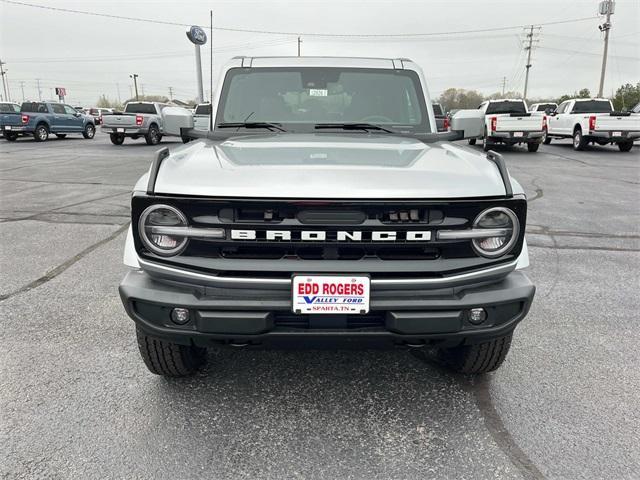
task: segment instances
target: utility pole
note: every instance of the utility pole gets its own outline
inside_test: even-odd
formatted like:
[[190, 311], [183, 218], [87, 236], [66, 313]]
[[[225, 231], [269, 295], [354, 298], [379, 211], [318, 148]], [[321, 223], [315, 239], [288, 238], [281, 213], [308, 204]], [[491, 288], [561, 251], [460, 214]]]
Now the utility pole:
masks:
[[[132, 78], [134, 82], [135, 94], [136, 101], [140, 100], [139, 99], [137, 83], [137, 79], [139, 75], [134, 73], [135, 74], [130, 75], [130, 78]], [[144, 91], [143, 94], [144, 96]]]
[[22, 99], [23, 103], [25, 101], [24, 86], [25, 82], [24, 81], [20, 81], [20, 85], [22, 93]]
[[4, 98], [8, 101], [10, 101], [10, 97], [8, 93], [8, 85], [5, 78], [6, 74], [6, 72], [3, 67], [3, 65], [7, 65], [5, 64], [7, 63], [0, 60], [0, 74], [2, 77], [2, 83], [4, 94]]
[[531, 66], [531, 59], [533, 39], [534, 33], [533, 34], [534, 29], [534, 25], [531, 25], [529, 32], [526, 36], [528, 37], [528, 46], [524, 50], [528, 50], [525, 79], [523, 98], [526, 102], [527, 95], [529, 74], [529, 70]]
[[38, 92], [38, 95], [39, 101], [42, 101], [42, 93], [40, 85], [40, 80], [38, 77], [36, 80]]
[[173, 90], [171, 86], [168, 87], [169, 92], [169, 96], [170, 100], [173, 100]]
[[504, 98], [506, 83], [506, 76], [503, 76], [502, 87], [502, 95]]
[[297, 56], [300, 57], [301, 55], [301, 47], [302, 41], [300, 36], [298, 36], [297, 41]]
[[598, 27], [600, 31], [605, 33], [604, 40], [604, 48], [603, 53], [601, 73], [598, 93], [597, 97], [601, 98], [603, 94], [604, 83], [608, 51], [609, 36], [612, 25], [611, 24], [611, 16], [614, 12], [615, 6], [615, 2], [612, 0], [604, 0], [599, 5], [599, 11], [600, 15], [606, 14], [606, 22]]

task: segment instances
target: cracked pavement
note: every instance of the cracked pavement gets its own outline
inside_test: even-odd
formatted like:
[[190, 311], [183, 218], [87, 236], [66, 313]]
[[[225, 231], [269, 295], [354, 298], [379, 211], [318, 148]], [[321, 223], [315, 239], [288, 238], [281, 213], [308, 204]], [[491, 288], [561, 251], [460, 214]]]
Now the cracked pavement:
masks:
[[519, 479], [640, 478], [640, 358], [638, 354], [640, 295], [640, 147], [624, 154], [609, 146], [574, 153], [568, 141], [544, 145], [533, 155], [522, 148], [501, 149], [512, 175], [522, 184], [531, 199], [527, 229], [531, 264], [529, 274], [539, 289], [530, 313], [516, 331], [511, 352], [501, 370], [477, 379], [451, 374], [419, 352], [367, 350], [313, 351], [210, 350], [208, 367], [192, 379], [168, 380], [148, 374], [138, 354], [132, 325], [119, 302], [117, 284], [125, 272], [122, 256], [131, 186], [148, 167], [155, 149], [138, 140], [116, 148], [100, 133], [93, 141], [71, 138], [39, 144], [27, 138], [10, 143], [0, 139], [0, 310], [4, 324], [0, 332], [0, 477], [5, 478], [184, 478]]

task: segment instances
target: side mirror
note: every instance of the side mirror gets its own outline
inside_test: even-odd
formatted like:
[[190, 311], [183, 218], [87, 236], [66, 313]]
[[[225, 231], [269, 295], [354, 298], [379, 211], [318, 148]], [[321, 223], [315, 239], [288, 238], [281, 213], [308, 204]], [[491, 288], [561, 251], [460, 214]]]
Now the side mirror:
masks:
[[467, 109], [463, 110], [459, 110], [452, 116], [450, 129], [453, 131], [457, 131], [462, 132], [463, 138], [476, 138], [482, 136], [485, 120], [485, 116], [483, 111], [475, 109]]
[[167, 107], [161, 112], [164, 120], [164, 129], [165, 133], [170, 135], [181, 136], [183, 129], [194, 129], [194, 122], [193, 115], [191, 111], [181, 107]]

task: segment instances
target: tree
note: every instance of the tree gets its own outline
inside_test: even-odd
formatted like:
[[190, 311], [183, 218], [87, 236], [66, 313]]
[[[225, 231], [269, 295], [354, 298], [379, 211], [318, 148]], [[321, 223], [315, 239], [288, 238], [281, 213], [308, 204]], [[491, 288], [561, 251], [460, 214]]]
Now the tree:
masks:
[[484, 98], [487, 100], [504, 99], [502, 98], [511, 99], [520, 99], [522, 98], [522, 94], [518, 92], [513, 91], [509, 91], [502, 94], [502, 92], [496, 92]]
[[588, 88], [584, 88], [576, 92], [571, 93], [573, 94], [565, 94], [558, 98], [557, 103], [559, 104], [569, 99], [576, 98], [590, 98], [591, 96], [590, 90]]
[[615, 111], [621, 111], [630, 109], [640, 102], [640, 82], [634, 85], [628, 83], [619, 87], [616, 92], [612, 100]]
[[443, 105], [446, 111], [449, 111], [453, 109], [476, 109], [484, 99], [483, 95], [481, 93], [474, 90], [469, 90], [454, 88], [449, 88], [442, 93], [438, 98], [438, 102]]
[[120, 104], [114, 100], [115, 101], [111, 101], [105, 94], [102, 94], [96, 103], [96, 107], [101, 108], [116, 108], [120, 107]]

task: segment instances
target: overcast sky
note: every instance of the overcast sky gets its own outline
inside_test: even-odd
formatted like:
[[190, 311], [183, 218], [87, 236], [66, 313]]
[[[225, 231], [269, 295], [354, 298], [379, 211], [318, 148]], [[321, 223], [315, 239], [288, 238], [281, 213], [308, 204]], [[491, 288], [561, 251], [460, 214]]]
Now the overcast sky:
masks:
[[[214, 26], [220, 27], [302, 33], [302, 55], [410, 57], [425, 70], [432, 98], [448, 87], [472, 88], [488, 94], [500, 90], [505, 76], [507, 90], [521, 91], [524, 83], [525, 52], [522, 47], [523, 31], [516, 29], [480, 33], [397, 38], [332, 38], [304, 35], [308, 33], [365, 34], [437, 33], [507, 27], [593, 17], [585, 21], [543, 26], [532, 58], [529, 97], [556, 96], [586, 87], [596, 92], [599, 79], [602, 51], [602, 39], [597, 27], [603, 20], [597, 17], [598, 0], [351, 1], [342, 0], [304, 1], [110, 1], [23, 0], [27, 3], [107, 14], [199, 25], [209, 28], [209, 9], [214, 10]], [[53, 98], [52, 86], [67, 87], [69, 103], [90, 106], [103, 93], [114, 99], [131, 97], [130, 73], [137, 73], [145, 94], [168, 95], [172, 86], [175, 98], [190, 99], [196, 96], [194, 51], [185, 34], [186, 27], [138, 22], [33, 8], [0, 0], [0, 59], [4, 60], [13, 100], [22, 100], [21, 80], [26, 98], [37, 99], [36, 78], [40, 79], [44, 98]], [[614, 16], [605, 89], [607, 94], [623, 83], [640, 81], [640, 0], [618, 0]], [[233, 56], [296, 55], [297, 35], [244, 33], [215, 30], [213, 38], [214, 52], [214, 83], [220, 66]], [[209, 45], [203, 51], [204, 82], [208, 87]]]

